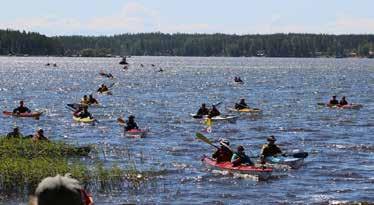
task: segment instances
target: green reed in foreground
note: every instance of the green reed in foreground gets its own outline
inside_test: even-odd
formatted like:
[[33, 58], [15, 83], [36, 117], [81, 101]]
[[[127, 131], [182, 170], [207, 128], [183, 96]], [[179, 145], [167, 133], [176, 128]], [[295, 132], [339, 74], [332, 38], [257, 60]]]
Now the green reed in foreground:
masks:
[[8, 139], [3, 136], [0, 140], [0, 188], [1, 192], [21, 192], [27, 190], [32, 191], [43, 178], [50, 176], [54, 176], [58, 174], [62, 175], [69, 173], [84, 184], [100, 184], [102, 188], [111, 187], [115, 184], [126, 182], [136, 186], [149, 178], [147, 173], [142, 173], [133, 167], [126, 169], [122, 169], [116, 166], [107, 169], [100, 161], [93, 164], [84, 164], [79, 161], [79, 156], [88, 156], [91, 147], [82, 147], [78, 148], [62, 142], [34, 142], [30, 139]]

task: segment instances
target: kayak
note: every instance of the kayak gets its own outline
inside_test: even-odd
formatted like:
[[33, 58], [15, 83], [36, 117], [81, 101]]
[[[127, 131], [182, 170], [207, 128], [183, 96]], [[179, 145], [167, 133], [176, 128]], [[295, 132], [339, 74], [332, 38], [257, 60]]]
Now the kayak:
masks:
[[112, 95], [112, 92], [110, 91], [105, 91], [103, 92], [98, 92], [99, 94], [106, 95]]
[[23, 117], [27, 117], [38, 118], [44, 113], [42, 112], [38, 112], [22, 113], [15, 113], [8, 111], [3, 111], [3, 114], [7, 116]]
[[148, 131], [147, 130], [137, 129], [132, 129], [128, 131], [125, 131], [125, 136], [130, 137], [141, 138], [145, 137]]
[[231, 172], [234, 172], [244, 174], [252, 175], [258, 177], [258, 179], [262, 180], [266, 180], [267, 179], [271, 176], [273, 169], [271, 168], [264, 168], [253, 166], [242, 165], [234, 167], [233, 166], [231, 162], [224, 162], [218, 163], [213, 159], [205, 156], [202, 158], [202, 162], [206, 165], [210, 167]]
[[[229, 115], [224, 116], [220, 115], [221, 116], [217, 116], [210, 118], [214, 121], [219, 121], [232, 120], [236, 120], [238, 117], [239, 116]], [[204, 119], [207, 119], [207, 117], [204, 117]]]
[[330, 107], [328, 108], [344, 109], [359, 109], [363, 107], [363, 105], [361, 104], [349, 104], [341, 106], [342, 105], [334, 105], [322, 103], [318, 103], [318, 105], [323, 106]]
[[91, 123], [95, 121], [95, 120], [96, 119], [87, 117], [85, 118], [81, 118], [73, 116], [73, 119], [77, 122], [87, 123]]
[[94, 107], [98, 107], [101, 105], [96, 103], [92, 104], [85, 104], [73, 103], [71, 104], [67, 104], [67, 106], [75, 110], [81, 109], [85, 106]]
[[229, 111], [243, 113], [258, 113], [262, 111], [263, 110], [261, 110], [257, 108], [246, 108], [242, 109], [228, 108]]
[[200, 119], [207, 118], [208, 115], [200, 115], [191, 113], [190, 116], [196, 119]]
[[288, 166], [293, 169], [297, 169], [297, 168], [301, 167], [304, 161], [304, 158], [300, 158], [288, 157], [279, 156], [275, 157], [271, 156], [265, 159], [266, 161], [271, 167], [276, 168], [276, 165], [284, 165]]

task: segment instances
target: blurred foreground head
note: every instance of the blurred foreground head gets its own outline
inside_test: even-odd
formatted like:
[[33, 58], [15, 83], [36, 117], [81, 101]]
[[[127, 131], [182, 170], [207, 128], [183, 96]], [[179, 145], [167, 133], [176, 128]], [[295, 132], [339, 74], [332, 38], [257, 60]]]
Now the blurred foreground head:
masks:
[[82, 193], [82, 188], [77, 180], [72, 178], [68, 176], [62, 176], [58, 175], [54, 177], [48, 177], [42, 180], [39, 184], [35, 192], [35, 198], [33, 202], [30, 202], [30, 204], [35, 205], [85, 205], [85, 199]]

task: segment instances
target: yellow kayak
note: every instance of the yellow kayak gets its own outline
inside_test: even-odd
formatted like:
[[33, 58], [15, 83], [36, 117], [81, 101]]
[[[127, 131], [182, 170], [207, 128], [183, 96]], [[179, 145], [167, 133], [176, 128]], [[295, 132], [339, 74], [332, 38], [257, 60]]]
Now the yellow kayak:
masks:
[[95, 119], [87, 117], [88, 118], [81, 118], [73, 116], [73, 119], [77, 122], [87, 123], [91, 123], [95, 121]]
[[261, 110], [257, 108], [247, 108], [241, 109], [229, 108], [230, 111], [236, 112], [251, 113], [256, 113], [261, 112]]

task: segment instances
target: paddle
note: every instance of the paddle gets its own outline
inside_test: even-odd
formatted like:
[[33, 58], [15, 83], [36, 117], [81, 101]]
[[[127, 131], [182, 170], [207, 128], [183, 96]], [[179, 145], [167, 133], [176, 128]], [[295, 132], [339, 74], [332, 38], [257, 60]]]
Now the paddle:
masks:
[[199, 139], [204, 142], [218, 149], [219, 149], [219, 147], [215, 145], [206, 137], [202, 134], [198, 132], [196, 134], [196, 138]]
[[317, 105], [322, 106], [326, 106], [326, 103], [317, 103]]
[[127, 123], [126, 122], [123, 118], [119, 117], [118, 119], [117, 117], [117, 121], [118, 123], [123, 125]]
[[[204, 142], [210, 145], [215, 147], [215, 148], [219, 149], [219, 147], [215, 145], [206, 137], [202, 134], [198, 132], [196, 134], [196, 138], [199, 139]], [[232, 150], [231, 147], [223, 143], [221, 145], [225, 146], [228, 149], [233, 153], [235, 153], [239, 155], [241, 155], [235, 151]], [[249, 158], [256, 158], [260, 156], [258, 156], [252, 156]], [[254, 155], [251, 153], [250, 151], [251, 155]]]

